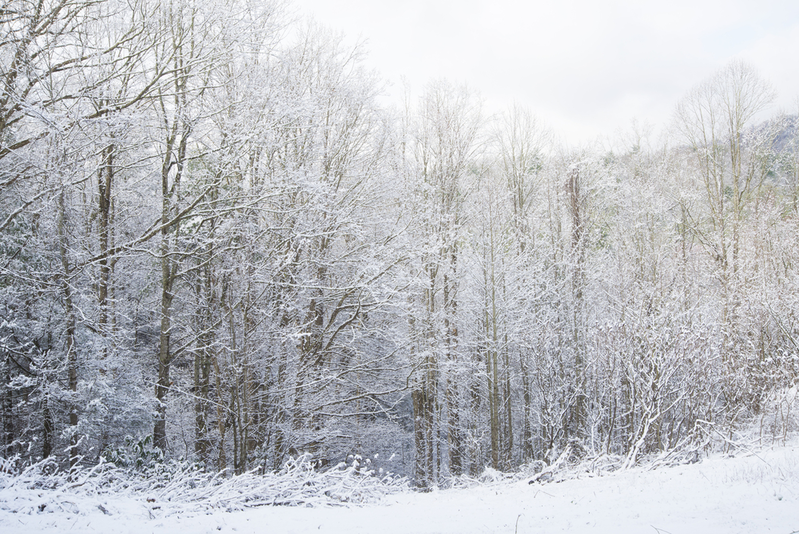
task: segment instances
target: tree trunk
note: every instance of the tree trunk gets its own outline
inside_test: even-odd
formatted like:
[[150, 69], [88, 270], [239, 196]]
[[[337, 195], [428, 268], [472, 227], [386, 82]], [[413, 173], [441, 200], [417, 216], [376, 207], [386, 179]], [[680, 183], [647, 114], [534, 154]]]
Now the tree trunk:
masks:
[[171, 386], [170, 373], [171, 362], [173, 357], [170, 344], [172, 323], [171, 316], [171, 305], [173, 298], [172, 292], [176, 274], [176, 266], [169, 257], [168, 236], [164, 234], [161, 251], [161, 264], [162, 269], [160, 314], [161, 316], [159, 338], [158, 367], [158, 377], [155, 390], [156, 408], [156, 415], [153, 433], [153, 444], [165, 453], [168, 449], [166, 430], [166, 397]]
[[98, 326], [99, 331], [104, 340], [100, 359], [105, 359], [108, 354], [108, 344], [111, 337], [110, 326], [111, 322], [109, 310], [109, 292], [111, 276], [114, 260], [108, 257], [108, 253], [112, 245], [112, 190], [114, 174], [114, 157], [115, 149], [113, 144], [109, 144], [101, 152], [103, 162], [98, 171], [98, 217], [99, 249], [98, 254], [102, 256], [99, 261], [100, 275], [97, 288], [99, 309]]
[[444, 326], [446, 338], [445, 343], [447, 354], [448, 367], [446, 381], [447, 427], [447, 434], [450, 474], [459, 475], [463, 473], [462, 445], [459, 406], [459, 378], [460, 372], [457, 352], [458, 348], [458, 333], [455, 321], [457, 316], [456, 285], [456, 254], [453, 249], [449, 255], [450, 261], [451, 275], [445, 275], [443, 282], [444, 288], [445, 322]]
[[532, 380], [530, 375], [528, 358], [525, 354], [520, 354], [520, 364], [523, 393], [523, 422], [521, 452], [521, 460], [523, 464], [530, 461], [534, 458], [532, 423], [532, 392], [531, 394]]
[[213, 335], [213, 311], [215, 303], [213, 292], [210, 261], [213, 255], [210, 245], [202, 256], [198, 257], [197, 261], [201, 269], [196, 291], [201, 306], [197, 314], [197, 328], [199, 332], [199, 345], [194, 358], [194, 373], [193, 380], [195, 399], [194, 405], [195, 429], [194, 451], [196, 459], [207, 467], [209, 466], [210, 441], [208, 423], [208, 415], [211, 367]]
[[7, 354], [3, 366], [2, 406], [3, 422], [3, 429], [2, 452], [3, 458], [9, 458], [13, 456], [14, 431], [13, 410], [13, 391], [10, 386], [12, 377], [11, 368], [11, 356]]
[[572, 274], [572, 338], [571, 342], [574, 354], [574, 366], [575, 378], [573, 400], [570, 400], [571, 408], [567, 418], [567, 436], [579, 437], [585, 429], [587, 415], [586, 411], [587, 407], [585, 391], [586, 381], [585, 357], [584, 350], [583, 300], [585, 248], [584, 196], [579, 169], [574, 168], [569, 175], [567, 183], [567, 192], [571, 219], [571, 259], [573, 267]]
[[[67, 360], [67, 383], [69, 391], [73, 393], [77, 393], [77, 353], [75, 336], [76, 330], [76, 322], [70, 278], [72, 273], [67, 251], [69, 250], [66, 222], [65, 192], [62, 188], [58, 198], [58, 204], [59, 212], [57, 228], [59, 240], [59, 251], [63, 271], [62, 276], [62, 287], [66, 326], [64, 334], [66, 346]], [[76, 400], [72, 399], [68, 404], [69, 422], [71, 429], [68, 452], [70, 467], [74, 466], [78, 459], [78, 437], [77, 433], [78, 417]]]

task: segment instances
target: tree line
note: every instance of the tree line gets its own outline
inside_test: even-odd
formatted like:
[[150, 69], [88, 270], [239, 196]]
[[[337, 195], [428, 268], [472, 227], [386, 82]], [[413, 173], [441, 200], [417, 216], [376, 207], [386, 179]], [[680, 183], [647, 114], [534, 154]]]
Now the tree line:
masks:
[[565, 451], [574, 456], [613, 454], [630, 466], [647, 454], [693, 450], [713, 434], [729, 441], [740, 426], [758, 420], [770, 440], [785, 435], [799, 371], [797, 296], [799, 157], [795, 115], [766, 115], [775, 93], [750, 65], [731, 62], [685, 95], [675, 109], [673, 135], [657, 142], [641, 127], [611, 142], [580, 149], [562, 147], [530, 111], [516, 106], [498, 118], [482, 112], [479, 94], [444, 80], [434, 81], [399, 109], [379, 104], [383, 81], [363, 64], [363, 50], [327, 29], [291, 20], [282, 3], [238, 0], [5, 0], [0, 11], [0, 353], [3, 457], [24, 462], [54, 456], [69, 465], [111, 454], [141, 439], [163, 457], [187, 458], [209, 470], [278, 470], [290, 457], [309, 452], [322, 467], [357, 453], [424, 486], [440, 485], [452, 476], [554, 461]]

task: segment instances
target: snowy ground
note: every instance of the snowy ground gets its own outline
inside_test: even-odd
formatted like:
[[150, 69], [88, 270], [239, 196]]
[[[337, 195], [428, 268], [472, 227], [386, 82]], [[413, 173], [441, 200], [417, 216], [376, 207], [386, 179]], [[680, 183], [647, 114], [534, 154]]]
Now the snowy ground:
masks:
[[408, 534], [413, 533], [549, 533], [565, 531], [621, 534], [626, 533], [762, 533], [799, 534], [799, 442], [791, 445], [730, 458], [714, 457], [695, 464], [649, 470], [638, 468], [597, 476], [586, 473], [564, 481], [547, 483], [499, 482], [466, 489], [441, 490], [430, 493], [404, 493], [387, 497], [379, 505], [311, 507], [265, 506], [234, 511], [167, 502], [149, 502], [144, 498], [102, 495], [54, 495], [47, 490], [0, 490], [0, 533], [23, 533], [215, 533], [219, 532], [264, 533]]

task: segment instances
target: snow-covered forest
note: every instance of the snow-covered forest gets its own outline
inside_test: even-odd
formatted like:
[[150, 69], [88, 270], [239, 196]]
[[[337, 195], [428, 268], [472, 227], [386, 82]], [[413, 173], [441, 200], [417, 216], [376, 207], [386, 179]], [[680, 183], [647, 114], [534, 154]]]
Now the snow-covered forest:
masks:
[[106, 461], [122, 466], [182, 460], [208, 474], [269, 474], [302, 456], [323, 472], [359, 454], [373, 469], [405, 476], [418, 488], [445, 486], [456, 477], [529, 469], [569, 458], [612, 456], [629, 468], [643, 458], [667, 452], [688, 458], [710, 443], [734, 443], [739, 429], [757, 427], [762, 441], [784, 441], [794, 428], [799, 358], [799, 143], [796, 112], [773, 110], [774, 91], [752, 66], [736, 61], [711, 74], [678, 102], [668, 136], [654, 138], [645, 127], [588, 147], [566, 147], [527, 109], [516, 107], [497, 117], [481, 110], [480, 94], [442, 79], [408, 95], [403, 105], [386, 105], [380, 75], [364, 66], [362, 50], [331, 30], [290, 18], [283, 2], [235, 0], [3, 0], [0, 10], [0, 449], [4, 471], [19, 472], [45, 458], [62, 469]]

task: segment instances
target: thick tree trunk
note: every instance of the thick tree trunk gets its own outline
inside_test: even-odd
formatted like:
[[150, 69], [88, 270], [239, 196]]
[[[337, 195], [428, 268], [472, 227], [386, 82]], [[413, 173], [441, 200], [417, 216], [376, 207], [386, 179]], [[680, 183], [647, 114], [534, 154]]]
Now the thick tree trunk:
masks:
[[170, 379], [169, 324], [168, 318], [164, 317], [161, 322], [162, 327], [159, 344], [160, 348], [158, 358], [158, 377], [155, 389], [156, 409], [156, 414], [153, 433], [153, 441], [154, 445], [166, 453], [168, 449], [168, 445], [166, 431], [166, 409], [167, 411], [166, 399], [171, 383]]
[[112, 245], [112, 192], [114, 173], [114, 156], [115, 150], [113, 144], [109, 144], [102, 151], [103, 163], [98, 172], [98, 186], [99, 208], [98, 213], [99, 253], [102, 257], [99, 261], [100, 274], [97, 287], [99, 311], [98, 326], [100, 333], [105, 339], [105, 343], [102, 349], [101, 360], [108, 356], [108, 342], [111, 337], [111, 321], [109, 307], [109, 296], [114, 260], [108, 257], [108, 253]]
[[50, 400], [49, 395], [45, 394], [42, 403], [43, 434], [42, 457], [49, 458], [54, 448], [54, 424], [52, 412], [50, 408]]
[[173, 356], [170, 349], [172, 323], [171, 318], [171, 304], [173, 299], [172, 290], [175, 275], [174, 270], [175, 268], [167, 253], [165, 244], [162, 249], [162, 282], [160, 331], [159, 336], [158, 371], [158, 377], [155, 389], [156, 413], [153, 434], [153, 444], [166, 454], [168, 447], [166, 428], [166, 398], [171, 385], [170, 374], [170, 367]]
[[[77, 370], [76, 323], [72, 289], [69, 281], [72, 271], [68, 256], [68, 239], [66, 225], [66, 216], [65, 193], [63, 188], [58, 197], [58, 204], [59, 212], [57, 229], [59, 238], [59, 252], [63, 270], [62, 277], [62, 286], [66, 325], [64, 334], [66, 346], [67, 360], [67, 383], [69, 391], [77, 393], [78, 374]], [[68, 404], [69, 424], [71, 428], [70, 443], [68, 450], [69, 461], [71, 468], [78, 462], [78, 452], [77, 448], [78, 442], [77, 428], [78, 422], [77, 403], [73, 400]]]
[[214, 337], [212, 329], [213, 315], [213, 310], [216, 305], [213, 293], [210, 259], [213, 255], [210, 247], [196, 260], [202, 267], [200, 271], [200, 279], [197, 285], [196, 292], [202, 305], [197, 313], [197, 328], [199, 332], [199, 346], [194, 358], [194, 371], [193, 382], [195, 398], [194, 405], [195, 429], [194, 451], [196, 459], [207, 467], [210, 465], [209, 458], [211, 444], [209, 433], [208, 417], [212, 352], [212, 344]]

